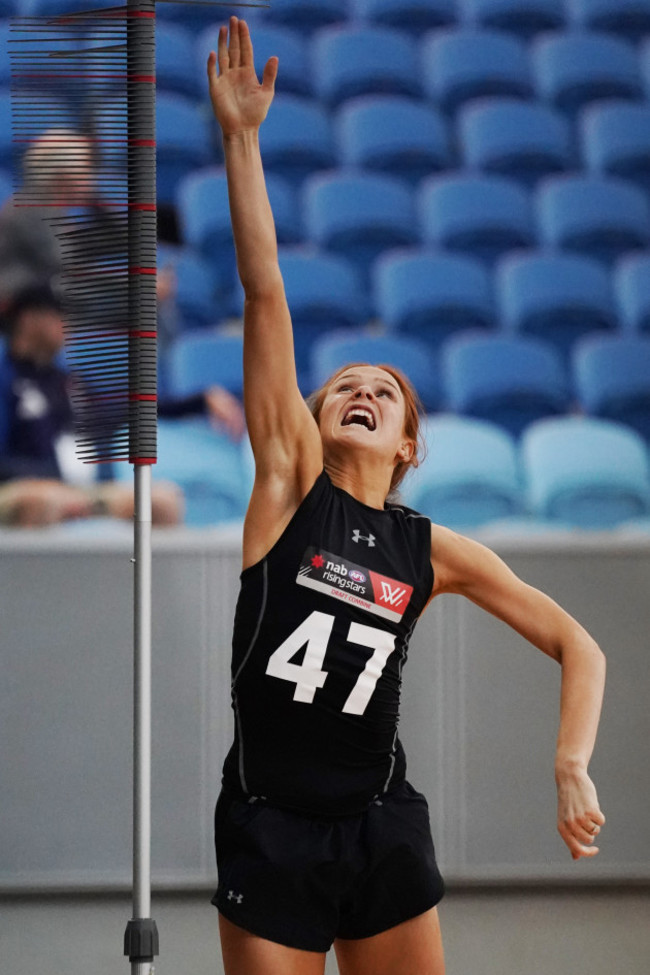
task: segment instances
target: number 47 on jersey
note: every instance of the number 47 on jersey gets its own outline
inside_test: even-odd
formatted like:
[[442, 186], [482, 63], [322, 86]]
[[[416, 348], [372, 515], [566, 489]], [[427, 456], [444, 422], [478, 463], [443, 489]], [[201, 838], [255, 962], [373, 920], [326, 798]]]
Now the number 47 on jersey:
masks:
[[[322, 688], [328, 675], [327, 671], [322, 670], [335, 617], [315, 610], [299, 625], [273, 653], [269, 659], [266, 671], [266, 675], [296, 683], [293, 700], [305, 703], [312, 703], [317, 689]], [[373, 649], [373, 653], [351, 691], [342, 709], [345, 713], [362, 715], [371, 699], [389, 657], [395, 648], [395, 636], [384, 630], [352, 622], [347, 635], [348, 642]], [[302, 664], [292, 663], [293, 659], [306, 645]]]

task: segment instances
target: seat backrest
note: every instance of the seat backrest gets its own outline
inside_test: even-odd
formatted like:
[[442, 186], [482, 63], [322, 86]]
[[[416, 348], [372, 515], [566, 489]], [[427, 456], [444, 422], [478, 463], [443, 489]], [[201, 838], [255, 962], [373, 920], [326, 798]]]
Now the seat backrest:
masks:
[[618, 423], [586, 417], [542, 420], [528, 428], [523, 434], [521, 451], [529, 501], [533, 511], [544, 517], [556, 518], [584, 528], [609, 528], [622, 521], [650, 512], [650, 472], [647, 453], [642, 437]]
[[169, 386], [171, 395], [178, 397], [192, 396], [202, 392], [214, 385], [220, 385], [237, 395], [241, 394], [243, 383], [243, 340], [241, 335], [224, 334], [217, 331], [204, 329], [199, 331], [185, 333], [179, 336], [171, 350], [169, 360]]
[[552, 342], [565, 358], [577, 338], [588, 332], [600, 329], [612, 329], [617, 326], [609, 273], [598, 261], [577, 254], [545, 252], [516, 252], [504, 257], [497, 265], [495, 279], [498, 308], [504, 328], [511, 333], [530, 333]]
[[596, 336], [587, 337], [579, 342], [574, 349], [573, 364], [574, 385], [581, 405], [588, 414], [616, 420], [632, 427], [650, 443], [650, 337], [614, 336]]
[[302, 188], [303, 220], [307, 239], [324, 248], [342, 253], [358, 262], [361, 270], [366, 274], [370, 262], [382, 249], [415, 243], [417, 232], [412, 193], [407, 183], [390, 176], [341, 170], [326, 174], [315, 174], [307, 178]]
[[491, 0], [460, 0], [459, 4], [461, 21], [465, 23], [507, 30], [528, 38], [541, 31], [553, 30], [563, 28], [565, 20], [564, 0]]
[[484, 421], [448, 415], [428, 417], [422, 428], [427, 446], [427, 455], [422, 464], [407, 477], [403, 492], [407, 503], [436, 522], [463, 529], [472, 528], [490, 521], [521, 513], [522, 499], [515, 446], [508, 434], [493, 424]]
[[571, 132], [567, 120], [549, 106], [508, 98], [493, 97], [476, 100], [462, 107], [458, 115], [458, 129], [461, 155], [466, 167], [481, 171], [500, 173], [522, 181], [528, 185], [534, 184], [543, 176], [566, 169], [572, 162]]
[[486, 419], [506, 428], [513, 435], [517, 437], [528, 424], [539, 418], [564, 412], [569, 407], [569, 393], [567, 380], [561, 357], [551, 345], [530, 337], [487, 336], [474, 333], [462, 333], [446, 341], [441, 352], [441, 372], [447, 407], [453, 411]]
[[359, 326], [369, 315], [362, 284], [355, 266], [341, 256], [318, 251], [312, 247], [292, 248], [279, 248], [278, 257], [288, 304], [294, 321], [307, 326], [310, 320], [321, 325], [329, 322], [331, 326]]
[[650, 32], [650, 0], [571, 0], [568, 6], [569, 25], [584, 29], [590, 29], [615, 33], [635, 42]]
[[384, 171], [403, 178], [418, 180], [436, 170], [447, 168], [451, 161], [449, 137], [445, 121], [434, 108], [403, 96], [378, 96], [368, 95], [346, 101], [338, 111], [335, 122], [341, 166]]
[[456, 0], [351, 0], [351, 13], [354, 18], [363, 22], [409, 31], [419, 37], [428, 29], [439, 28], [454, 22], [456, 18]]
[[606, 262], [611, 262], [627, 251], [648, 246], [650, 242], [650, 205], [643, 192], [637, 187], [620, 178], [583, 175], [564, 175], [550, 177], [537, 188], [535, 202], [540, 239], [546, 245], [579, 252]]
[[628, 178], [645, 177], [644, 182], [650, 182], [650, 105], [643, 103], [616, 101], [607, 101], [589, 106], [581, 115], [579, 125], [583, 159], [588, 169], [593, 173], [618, 175]]
[[566, 32], [542, 37], [533, 42], [531, 57], [538, 96], [563, 111], [574, 113], [589, 101], [605, 98], [640, 98], [642, 94], [642, 84], [639, 66], [633, 46], [620, 38], [594, 32]]
[[623, 256], [616, 264], [613, 275], [613, 280], [618, 313], [624, 330], [631, 333], [641, 333], [650, 332], [650, 254], [644, 252]]
[[526, 47], [519, 39], [507, 33], [494, 30], [465, 27], [434, 31], [427, 35], [421, 43], [420, 50], [423, 67], [423, 86], [426, 94], [448, 112], [455, 112], [460, 105], [472, 98], [499, 95], [531, 97], [533, 89]]
[[408, 34], [383, 27], [351, 24], [318, 30], [311, 43], [310, 60], [313, 69], [314, 89], [318, 97], [332, 107], [349, 98], [365, 94], [389, 93], [403, 95], [420, 96], [421, 90], [418, 75], [413, 66], [417, 63], [417, 52], [414, 40]]
[[416, 209], [420, 219], [422, 238], [426, 243], [456, 251], [460, 250], [484, 260], [492, 261], [506, 251], [531, 245], [535, 239], [530, 195], [517, 182], [493, 175], [481, 175], [461, 172], [430, 177], [422, 182], [417, 192]]
[[418, 336], [436, 346], [453, 330], [471, 327], [492, 327], [494, 323], [494, 310], [490, 275], [481, 263], [465, 255], [414, 249], [388, 251], [378, 259], [373, 266], [373, 292], [377, 311], [381, 319], [390, 329]]
[[311, 357], [311, 369], [312, 387], [316, 389], [323, 385], [331, 375], [348, 362], [366, 362], [376, 365], [385, 363], [401, 370], [415, 387], [427, 412], [436, 409], [440, 401], [440, 390], [436, 365], [433, 355], [426, 345], [411, 337], [399, 337], [372, 334], [365, 330], [348, 330], [325, 335], [314, 344]]

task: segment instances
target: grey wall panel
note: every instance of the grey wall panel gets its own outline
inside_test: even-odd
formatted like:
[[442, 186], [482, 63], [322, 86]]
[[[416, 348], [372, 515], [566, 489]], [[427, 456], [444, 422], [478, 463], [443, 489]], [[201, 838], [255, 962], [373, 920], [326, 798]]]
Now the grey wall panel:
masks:
[[[495, 546], [522, 577], [552, 594], [589, 627], [609, 656], [608, 686], [600, 736], [592, 767], [608, 822], [597, 861], [573, 865], [555, 829], [553, 755], [558, 716], [560, 668], [503, 625], [458, 596], [436, 599], [416, 630], [404, 675], [402, 735], [409, 761], [409, 777], [428, 796], [439, 858], [448, 879], [479, 882], [493, 880], [650, 879], [650, 851], [645, 827], [650, 791], [647, 755], [650, 732], [648, 637], [650, 629], [650, 543], [575, 538], [572, 543], [505, 540]], [[108, 886], [129, 884], [131, 849], [132, 572], [129, 541], [97, 542], [14, 534], [0, 540], [1, 741], [0, 768], [2, 819], [0, 886], [10, 889], [28, 886]], [[212, 815], [223, 759], [231, 737], [229, 650], [240, 559], [237, 535], [169, 533], [156, 536], [154, 547], [153, 881], [175, 887], [213, 883]]]

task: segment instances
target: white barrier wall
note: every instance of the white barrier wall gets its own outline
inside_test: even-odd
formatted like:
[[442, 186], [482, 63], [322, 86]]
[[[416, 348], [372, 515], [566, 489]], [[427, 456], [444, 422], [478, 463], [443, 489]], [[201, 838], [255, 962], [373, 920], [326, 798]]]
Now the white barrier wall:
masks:
[[[646, 827], [650, 796], [648, 753], [650, 734], [648, 634], [650, 630], [650, 540], [577, 536], [568, 538], [493, 539], [491, 544], [523, 578], [554, 596], [589, 628], [608, 655], [608, 685], [601, 730], [592, 768], [607, 821], [597, 860], [574, 864], [556, 832], [553, 758], [559, 699], [560, 668], [502, 624], [459, 597], [445, 596], [434, 602], [415, 633], [405, 674], [402, 731], [412, 781], [429, 799], [438, 856], [448, 882], [649, 881], [650, 853]], [[110, 541], [25, 533], [0, 535], [1, 782], [0, 887], [5, 890], [127, 887], [131, 873], [132, 547], [129, 535]], [[154, 539], [154, 627], [153, 883], [175, 889], [213, 884], [212, 811], [230, 735], [229, 644], [239, 568], [239, 530], [228, 533], [161, 532]]]

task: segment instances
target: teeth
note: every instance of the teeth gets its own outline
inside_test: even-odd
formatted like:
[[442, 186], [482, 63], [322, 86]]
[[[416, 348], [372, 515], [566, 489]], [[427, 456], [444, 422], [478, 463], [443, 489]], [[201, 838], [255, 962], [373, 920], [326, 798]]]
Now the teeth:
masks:
[[363, 419], [368, 421], [368, 426], [371, 430], [375, 428], [375, 422], [372, 413], [368, 410], [361, 408], [352, 408], [347, 414], [344, 421], [347, 425], [351, 422], [351, 418], [355, 416], [361, 417]]

